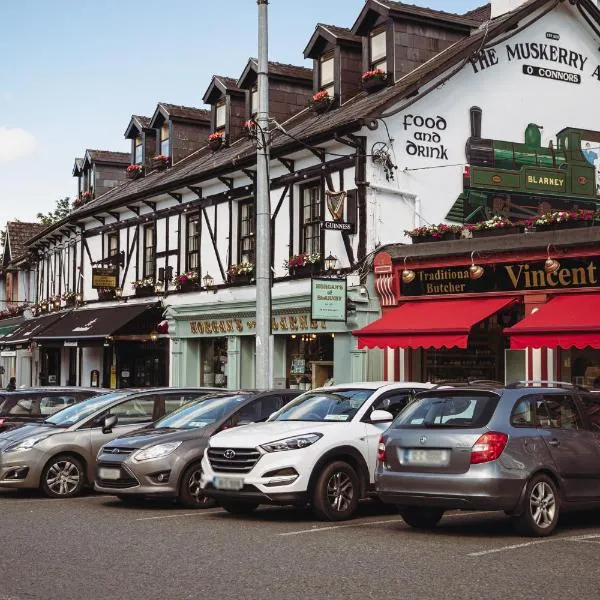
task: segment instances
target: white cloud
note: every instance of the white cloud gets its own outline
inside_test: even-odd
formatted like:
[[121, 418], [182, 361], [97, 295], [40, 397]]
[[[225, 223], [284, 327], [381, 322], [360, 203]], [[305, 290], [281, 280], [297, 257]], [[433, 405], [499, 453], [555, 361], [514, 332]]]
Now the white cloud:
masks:
[[0, 127], [0, 163], [12, 161], [31, 155], [37, 147], [38, 143], [37, 139], [30, 133], [20, 128], [14, 128]]

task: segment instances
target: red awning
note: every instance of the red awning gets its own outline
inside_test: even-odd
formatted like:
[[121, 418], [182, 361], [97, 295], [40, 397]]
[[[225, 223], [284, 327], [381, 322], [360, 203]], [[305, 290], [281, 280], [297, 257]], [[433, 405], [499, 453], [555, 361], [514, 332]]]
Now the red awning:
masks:
[[543, 305], [537, 310], [512, 327], [504, 330], [504, 333], [510, 336], [510, 349], [517, 349], [545, 347], [553, 348], [558, 347], [567, 348], [571, 347], [582, 348], [587, 347], [600, 348], [600, 293], [570, 294], [556, 296]]
[[358, 339], [358, 348], [413, 347], [434, 348], [467, 347], [467, 338], [472, 326], [515, 302], [516, 298], [494, 297], [495, 298], [449, 299], [427, 300], [406, 302], [400, 306], [388, 312], [378, 320], [353, 333]]

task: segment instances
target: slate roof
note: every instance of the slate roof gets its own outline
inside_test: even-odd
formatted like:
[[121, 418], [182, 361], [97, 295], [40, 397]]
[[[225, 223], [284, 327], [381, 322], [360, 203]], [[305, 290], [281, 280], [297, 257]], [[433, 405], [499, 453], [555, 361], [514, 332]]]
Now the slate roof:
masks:
[[90, 156], [92, 161], [97, 162], [117, 163], [120, 164], [129, 165], [131, 161], [131, 153], [117, 152], [102, 150], [87, 149], [85, 154]]
[[451, 23], [470, 25], [474, 25], [476, 21], [480, 21], [480, 19], [476, 19], [471, 16], [466, 16], [469, 14], [462, 15], [450, 12], [442, 11], [416, 5], [403, 3], [393, 0], [377, 0], [377, 3], [397, 12], [418, 17], [424, 17], [443, 21]]
[[[268, 67], [269, 75], [278, 75], [284, 77], [303, 79], [308, 80], [312, 82], [313, 76], [313, 72], [311, 68], [288, 64], [271, 61], [268, 61]], [[253, 57], [249, 60], [257, 67], [258, 63], [257, 59]]]
[[223, 85], [226, 89], [231, 90], [237, 90], [241, 91], [237, 84], [237, 80], [233, 78], [219, 75], [214, 75], [214, 78], [218, 79]]
[[144, 128], [150, 127], [149, 126], [151, 121], [150, 117], [143, 116], [137, 115], [132, 115], [132, 118], [138, 121], [139, 124]]
[[363, 38], [352, 33], [352, 31], [348, 28], [331, 25], [320, 23], [318, 23], [316, 29], [321, 28], [327, 30], [330, 34], [336, 38], [343, 40], [361, 43]]
[[12, 262], [26, 253], [26, 241], [42, 232], [47, 226], [37, 223], [10, 221], [6, 226], [8, 247], [10, 248], [10, 258]]
[[[209, 110], [160, 102], [159, 106], [163, 107], [170, 117], [204, 121], [206, 120], [210, 120], [210, 112]], [[148, 119], [148, 124], [150, 124], [151, 119]]]
[[483, 22], [489, 20], [491, 17], [491, 2], [466, 12], [463, 16], [476, 20]]

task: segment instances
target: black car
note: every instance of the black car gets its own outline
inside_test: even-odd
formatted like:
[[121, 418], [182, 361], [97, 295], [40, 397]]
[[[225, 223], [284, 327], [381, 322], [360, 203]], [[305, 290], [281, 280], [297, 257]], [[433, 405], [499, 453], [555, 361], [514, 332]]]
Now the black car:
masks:
[[110, 392], [112, 390], [96, 387], [92, 388], [72, 387], [41, 387], [21, 389], [12, 391], [0, 391], [0, 432], [25, 424], [35, 422], [40, 422], [62, 409], [92, 397]]

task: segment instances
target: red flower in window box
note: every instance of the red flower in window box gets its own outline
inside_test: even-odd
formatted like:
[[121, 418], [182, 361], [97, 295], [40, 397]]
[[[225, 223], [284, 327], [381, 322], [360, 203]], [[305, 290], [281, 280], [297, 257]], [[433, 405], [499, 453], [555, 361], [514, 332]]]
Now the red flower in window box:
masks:
[[151, 158], [152, 168], [155, 169], [161, 170], [165, 169], [169, 166], [170, 160], [169, 156], [160, 154], [154, 156]]
[[366, 91], [371, 92], [381, 89], [387, 85], [389, 77], [388, 73], [380, 69], [373, 69], [363, 73], [361, 77], [363, 86]]
[[225, 140], [225, 133], [222, 131], [218, 131], [211, 133], [208, 137], [208, 141], [210, 148], [214, 151], [218, 150], [223, 144]]
[[252, 119], [249, 119], [244, 122], [243, 126], [246, 133], [249, 138], [254, 139], [256, 138], [257, 134], [257, 125], [256, 121]]
[[80, 197], [83, 203], [85, 203], [89, 201], [93, 198], [93, 194], [91, 192], [87, 191], [85, 192], [83, 192]]
[[141, 164], [132, 164], [128, 166], [126, 170], [126, 174], [127, 178], [131, 179], [135, 179], [143, 175], [143, 168]]
[[332, 102], [332, 98], [326, 90], [320, 90], [312, 96], [311, 101], [311, 106], [317, 114], [321, 114], [325, 112], [331, 106]]

